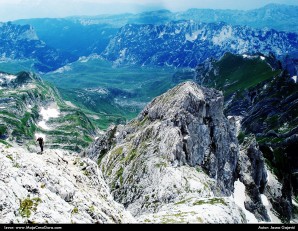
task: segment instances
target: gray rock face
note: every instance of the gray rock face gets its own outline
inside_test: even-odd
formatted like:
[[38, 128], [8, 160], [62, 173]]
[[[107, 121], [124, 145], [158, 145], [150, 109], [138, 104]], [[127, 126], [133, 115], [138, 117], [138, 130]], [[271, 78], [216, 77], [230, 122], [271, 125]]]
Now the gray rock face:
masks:
[[[293, 219], [292, 214], [292, 210], [293, 206], [291, 202], [285, 195], [285, 191], [287, 191], [283, 185], [283, 184], [279, 182], [279, 181], [275, 175], [269, 171], [268, 172], [268, 182], [265, 188], [264, 194], [265, 194], [272, 205], [273, 209], [280, 214], [284, 215], [282, 217], [285, 221]], [[297, 223], [297, 220], [296, 222], [293, 223]]]
[[229, 121], [223, 116], [223, 97], [221, 93], [217, 91], [205, 88], [200, 88], [195, 83], [187, 82], [176, 87], [160, 97], [157, 98], [146, 107], [138, 118], [139, 122], [147, 118], [150, 122], [159, 121], [164, 121], [171, 127], [176, 128], [179, 141], [176, 147], [169, 147], [164, 139], [160, 146], [160, 153], [165, 155], [169, 152], [169, 148], [172, 148], [172, 162], [178, 161], [178, 165], [183, 165], [187, 164], [193, 167], [197, 165], [201, 166], [208, 172], [209, 176], [217, 180], [217, 184], [220, 186], [222, 194], [229, 195], [233, 189], [234, 178], [233, 173], [236, 167], [236, 160], [238, 152], [237, 147], [237, 141], [235, 133], [231, 132]]
[[[106, 135], [112, 142], [108, 144], [100, 139], [85, 153], [93, 157], [95, 152], [100, 159], [100, 167], [115, 199], [123, 204], [141, 222], [170, 222], [169, 217], [179, 217], [186, 222], [226, 222], [237, 223], [246, 222], [245, 217], [240, 209], [230, 197], [234, 189], [235, 174], [238, 154], [237, 141], [233, 126], [223, 115], [223, 97], [220, 92], [210, 89], [202, 88], [191, 82], [186, 82], [169, 91], [152, 101], [142, 112], [137, 119], [124, 126], [118, 126], [112, 135]], [[107, 146], [111, 146], [106, 155], [102, 158], [100, 154]], [[216, 219], [219, 209], [222, 214], [222, 219]], [[202, 216], [204, 210], [208, 210], [208, 216]], [[146, 219], [146, 214], [152, 214], [151, 219]], [[192, 215], [194, 219], [187, 219]]]
[[271, 221], [264, 206], [262, 202], [260, 194], [263, 194], [264, 192], [267, 181], [267, 174], [265, 166], [264, 161], [263, 155], [259, 149], [254, 137], [250, 137], [246, 138], [240, 148], [240, 153], [238, 161], [238, 166], [239, 178], [242, 183], [246, 186], [246, 193], [247, 197], [245, 203], [245, 208], [249, 211], [253, 213], [258, 220], [267, 221]]
[[99, 134], [99, 136], [95, 142], [90, 145], [87, 149], [82, 152], [83, 157], [84, 156], [88, 156], [91, 159], [95, 161], [96, 161], [104, 156], [111, 148], [113, 144], [114, 142], [115, 144], [115, 140], [114, 138], [117, 127], [115, 126], [111, 126], [106, 133], [102, 134]]
[[243, 131], [247, 134], [251, 133], [255, 134], [258, 139], [260, 149], [263, 153], [265, 158], [269, 161], [271, 167], [281, 183], [282, 183], [282, 195], [274, 199], [272, 203], [275, 210], [278, 211], [280, 216], [287, 221], [290, 222], [292, 215], [293, 208], [292, 201], [292, 196], [296, 197], [298, 194], [298, 177], [297, 173], [298, 163], [297, 149], [298, 141], [298, 120], [297, 116], [298, 106], [298, 85], [285, 71], [268, 81], [262, 82], [255, 87], [249, 89], [230, 101], [226, 108], [227, 114], [234, 115], [242, 115], [243, 119], [241, 123]]
[[134, 221], [130, 213], [124, 210], [123, 206], [115, 202], [109, 192], [108, 187], [104, 181], [96, 163], [87, 158], [80, 158], [65, 151], [57, 150], [46, 150], [44, 154], [40, 155], [29, 153], [21, 148], [9, 148], [0, 143], [0, 223], [103, 223], [130, 223]]

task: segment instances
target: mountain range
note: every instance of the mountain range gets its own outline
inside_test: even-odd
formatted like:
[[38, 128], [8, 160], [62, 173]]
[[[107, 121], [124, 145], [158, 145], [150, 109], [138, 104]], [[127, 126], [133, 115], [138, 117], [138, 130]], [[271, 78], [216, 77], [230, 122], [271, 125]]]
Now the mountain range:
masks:
[[198, 23], [191, 21], [181, 21], [179, 22], [173, 22], [163, 25], [135, 25], [129, 24], [123, 27], [115, 37], [110, 42], [103, 54], [104, 57], [112, 61], [116, 64], [158, 65], [164, 66], [187, 67], [194, 67], [212, 57], [217, 59], [223, 56], [227, 52], [238, 54], [253, 54], [259, 52], [266, 54], [272, 53], [279, 57], [295, 52], [298, 46], [297, 34], [291, 33], [278, 32], [274, 30], [258, 30], [247, 27], [239, 26], [231, 26], [224, 23]]
[[[247, 65], [259, 66], [254, 74], [261, 77], [265, 67], [275, 63], [272, 58], [246, 57], [229, 54], [218, 62], [213, 61], [209, 69], [197, 68], [196, 81], [200, 81], [202, 70], [211, 70], [203, 76], [209, 76], [210, 80], [207, 84], [220, 86], [222, 76], [226, 79], [222, 89], [227, 96], [228, 101], [224, 101], [223, 93], [217, 90], [202, 87], [193, 82], [184, 82], [151, 101], [135, 119], [124, 125], [112, 126], [105, 133], [93, 131], [92, 122], [86, 114], [70, 103], [62, 100], [56, 90], [33, 74], [23, 72], [16, 75], [1, 72], [1, 154], [1, 178], [4, 183], [1, 189], [3, 196], [0, 201], [3, 209], [0, 218], [4, 222], [38, 223], [51, 222], [78, 222], [123, 223], [130, 222], [153, 223], [209, 223], [284, 222], [295, 222], [295, 200], [296, 190], [295, 165], [287, 165], [295, 158], [296, 134], [296, 116], [295, 104], [297, 100], [295, 80], [280, 69], [277, 62], [274, 70], [267, 68], [267, 74], [257, 83], [240, 89], [232, 96], [228, 93], [229, 85], [233, 88], [233, 76]], [[28, 161], [29, 156], [36, 155], [37, 149], [32, 142], [34, 135], [42, 135], [46, 136], [46, 150], [44, 154]], [[238, 64], [240, 68], [231, 68], [227, 63]], [[56, 208], [62, 216], [55, 215], [52, 205]], [[244, 100], [248, 100], [249, 107], [243, 108]], [[260, 118], [267, 118], [263, 123], [259, 123]], [[97, 186], [103, 187], [98, 193]], [[97, 134], [94, 143], [91, 139]], [[80, 155], [73, 153], [82, 150]], [[22, 146], [17, 148], [16, 142]], [[260, 134], [259, 129], [266, 133]]]
[[58, 68], [76, 60], [73, 56], [64, 52], [61, 52], [56, 49], [49, 46], [39, 39], [37, 35], [32, 26], [27, 25], [23, 26], [18, 25], [10, 23], [0, 23], [0, 35], [1, 45], [0, 49], [1, 59], [2, 62], [8, 60], [28, 60], [33, 59], [33, 67], [37, 70], [44, 72], [52, 71]]
[[[30, 55], [38, 60], [37, 70], [44, 72], [51, 71], [77, 59], [81, 56], [88, 56], [93, 53], [102, 54], [114, 61], [123, 59], [123, 50], [128, 49], [133, 55], [134, 46], [141, 46], [145, 60], [140, 60], [136, 57], [128, 63], [141, 63], [166, 64], [178, 66], [194, 66], [204, 60], [210, 55], [219, 58], [224, 51], [237, 52], [248, 52], [252, 53], [256, 51], [265, 53], [272, 52], [277, 55], [287, 56], [285, 63], [289, 70], [297, 69], [297, 29], [296, 25], [298, 8], [293, 6], [271, 4], [262, 8], [248, 11], [193, 9], [183, 12], [174, 13], [164, 10], [133, 14], [74, 17], [59, 19], [30, 19], [18, 20], [13, 23], [24, 25], [32, 25], [39, 39], [49, 46], [45, 54]], [[141, 31], [129, 35], [133, 43], [122, 40], [120, 45], [116, 43], [128, 30], [133, 33], [133, 29]], [[150, 33], [148, 47], [136, 41], [145, 36], [143, 29]], [[178, 56], [171, 61], [164, 58], [169, 51], [166, 46], [161, 47], [165, 42], [169, 44], [170, 51], [175, 52], [172, 56]], [[156, 47], [157, 42], [160, 49], [165, 49], [164, 54], [155, 54], [145, 51]], [[187, 52], [191, 49], [196, 49], [197, 57], [188, 57]], [[169, 42], [166, 37], [162, 38], [161, 33], [165, 30], [165, 36], [169, 36]], [[23, 56], [27, 56], [33, 51], [29, 50], [24, 52]], [[182, 29], [182, 33], [176, 34], [176, 30]], [[175, 41], [180, 43], [174, 50]], [[25, 46], [36, 47], [33, 43]], [[45, 61], [43, 57], [51, 55]], [[56, 59], [55, 64], [50, 60]], [[195, 45], [201, 45], [200, 49]], [[184, 28], [179, 28], [179, 24]], [[220, 52], [215, 51], [220, 48]], [[2, 53], [7, 52], [3, 49]]]
[[[298, 212], [297, 135], [298, 116], [297, 73], [298, 61], [297, 7], [271, 4], [262, 8], [248, 11], [193, 9], [183, 12], [172, 12], [165, 10], [132, 14], [93, 16], [79, 16], [60, 19], [30, 19], [0, 24], [0, 170], [0, 223], [250, 223], [297, 223]], [[44, 137], [45, 150], [41, 153], [36, 142], [36, 137]]]

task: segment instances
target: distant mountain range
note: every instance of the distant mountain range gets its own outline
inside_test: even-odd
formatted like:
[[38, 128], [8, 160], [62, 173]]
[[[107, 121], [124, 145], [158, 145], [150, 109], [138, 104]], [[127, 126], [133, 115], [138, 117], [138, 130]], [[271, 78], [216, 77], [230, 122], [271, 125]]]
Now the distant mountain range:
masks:
[[33, 65], [38, 71], [46, 72], [54, 70], [68, 63], [77, 60], [74, 56], [65, 52], [61, 52], [54, 48], [49, 46], [44, 42], [39, 39], [35, 31], [32, 26], [26, 25], [23, 26], [10, 23], [2, 23], [0, 26], [0, 57], [1, 61], [10, 60], [10, 59], [14, 60], [31, 59], [35, 60]]
[[181, 21], [177, 22], [171, 22], [164, 25], [154, 25], [150, 24], [142, 25], [129, 24], [123, 27], [111, 41], [102, 56], [118, 64], [158, 65], [164, 66], [187, 67], [194, 67], [211, 57], [215, 58], [219, 58], [227, 52], [238, 54], [252, 54], [260, 52], [265, 54], [274, 53], [278, 58], [296, 51], [298, 46], [297, 34], [291, 33], [280, 32], [268, 29], [264, 30], [254, 29], [244, 26], [232, 26], [225, 23], [197, 23], [193, 21]]
[[165, 10], [154, 11], [137, 14], [106, 15], [92, 16], [82, 16], [59, 19], [52, 19], [48, 18], [40, 19], [30, 19], [18, 20], [13, 23], [24, 25], [29, 24], [34, 27], [40, 39], [44, 41], [51, 46], [80, 56], [89, 54], [93, 52], [100, 53], [104, 50], [111, 38], [117, 33], [118, 29], [128, 24], [151, 24], [158, 25], [165, 24], [172, 21], [187, 20], [193, 20], [199, 22], [211, 23], [220, 22], [226, 22], [226, 24], [248, 26], [260, 29], [268, 28], [280, 31], [293, 32], [298, 33], [298, 27], [297, 23], [298, 19], [298, 7], [285, 5], [271, 4], [258, 9], [246, 11], [232, 10], [193, 9], [188, 10], [184, 12], [179, 12], [175, 13]]
[[225, 22], [232, 25], [243, 25], [251, 27], [260, 29], [269, 28], [281, 31], [293, 32], [298, 33], [298, 27], [297, 23], [298, 17], [298, 6], [294, 6], [278, 4], [269, 4], [261, 8], [252, 10], [245, 11], [239, 10], [222, 10], [200, 9], [191, 9], [187, 11], [175, 14], [176, 19], [186, 19], [204, 22], [208, 23], [213, 22]]
[[175, 13], [165, 10], [156, 11], [133, 14], [70, 17], [62, 19], [30, 19], [14, 21], [19, 25], [8, 23], [1, 24], [0, 31], [1, 46], [0, 53], [1, 60], [17, 60], [32, 59], [32, 64], [35, 70], [42, 72], [50, 72], [78, 59], [82, 56], [88, 56], [94, 53], [102, 55], [107, 59], [118, 64], [165, 65], [193, 67], [210, 57], [219, 58], [226, 52], [239, 53], [254, 53], [261, 52], [267, 54], [271, 52], [280, 58], [284, 59], [284, 64], [291, 73], [297, 73], [297, 19], [298, 7], [294, 6], [270, 4], [262, 8], [248, 11], [199, 9], [191, 9], [187, 11]]

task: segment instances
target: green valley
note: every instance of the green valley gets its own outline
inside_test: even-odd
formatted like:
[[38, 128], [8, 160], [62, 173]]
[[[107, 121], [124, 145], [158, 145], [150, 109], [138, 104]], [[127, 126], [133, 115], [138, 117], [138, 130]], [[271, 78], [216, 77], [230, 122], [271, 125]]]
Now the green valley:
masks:
[[[177, 69], [170, 67], [129, 67], [125, 66], [117, 67], [113, 66], [112, 63], [105, 61], [98, 57], [88, 57], [68, 65], [56, 71], [44, 75], [43, 79], [50, 82], [56, 86], [65, 100], [70, 102], [84, 111], [97, 126], [102, 129], [106, 129], [111, 123], [123, 123], [135, 117], [143, 108], [143, 107], [155, 97], [163, 93], [178, 83], [174, 80]], [[182, 78], [177, 81], [181, 82], [185, 79]]]

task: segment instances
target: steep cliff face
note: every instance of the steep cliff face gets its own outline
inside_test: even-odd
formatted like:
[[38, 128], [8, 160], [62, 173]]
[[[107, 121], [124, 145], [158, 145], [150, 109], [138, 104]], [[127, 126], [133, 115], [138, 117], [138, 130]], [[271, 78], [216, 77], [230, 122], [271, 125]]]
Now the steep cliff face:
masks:
[[100, 168], [111, 189], [114, 198], [123, 204], [140, 222], [202, 222], [239, 223], [246, 222], [244, 213], [234, 202], [231, 196], [234, 190], [238, 153], [238, 146], [234, 126], [223, 116], [223, 97], [220, 92], [210, 89], [202, 88], [191, 82], [186, 82], [169, 91], [152, 101], [142, 112], [138, 118], [126, 125], [112, 128], [103, 138], [99, 138], [85, 154], [99, 157]]
[[265, 187], [267, 183], [267, 173], [264, 160], [263, 155], [260, 151], [255, 139], [253, 137], [249, 137], [243, 142], [240, 148], [240, 152], [237, 165], [239, 176], [239, 180], [245, 185], [246, 189], [246, 193], [245, 208], [254, 214], [258, 220], [270, 221], [267, 211], [265, 207], [262, 202], [261, 194], [264, 194]]
[[109, 192], [108, 187], [104, 181], [96, 163], [86, 158], [81, 158], [73, 153], [59, 150], [46, 150], [43, 155], [38, 155], [28, 152], [22, 148], [9, 148], [0, 143], [0, 223], [88, 223], [130, 223], [135, 222], [130, 213], [124, 210], [123, 206], [115, 202]]
[[297, 134], [297, 107], [297, 90], [298, 86], [294, 79], [285, 72], [284, 72], [268, 81], [262, 82], [257, 86], [246, 91], [240, 94], [242, 96], [233, 99], [227, 106], [227, 113], [232, 114], [236, 114], [240, 105], [246, 104], [246, 109], [240, 111], [243, 117], [242, 124], [243, 132], [242, 137], [250, 133], [256, 134], [256, 138], [262, 151], [274, 173], [282, 184], [282, 189], [279, 196], [273, 200], [273, 205], [287, 221], [291, 220], [293, 207], [292, 202], [292, 196], [297, 197], [298, 186], [297, 173], [297, 153], [296, 148], [298, 143]]
[[[259, 147], [267, 161], [268, 166], [278, 178], [279, 183], [281, 187], [274, 184], [277, 188], [268, 190], [276, 192], [268, 197], [274, 208], [285, 220], [290, 221], [293, 214], [294, 207], [291, 201], [293, 196], [297, 198], [297, 157], [295, 148], [297, 145], [297, 88], [296, 77], [281, 68], [288, 68], [282, 64], [272, 55], [266, 57], [259, 54], [251, 56], [226, 54], [220, 61], [210, 60], [197, 67], [196, 81], [205, 86], [212, 87], [222, 90], [226, 97], [225, 106], [225, 115], [237, 116], [242, 127], [238, 137], [241, 143], [251, 133], [255, 135]], [[273, 194], [277, 197], [271, 197]]]

